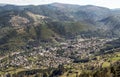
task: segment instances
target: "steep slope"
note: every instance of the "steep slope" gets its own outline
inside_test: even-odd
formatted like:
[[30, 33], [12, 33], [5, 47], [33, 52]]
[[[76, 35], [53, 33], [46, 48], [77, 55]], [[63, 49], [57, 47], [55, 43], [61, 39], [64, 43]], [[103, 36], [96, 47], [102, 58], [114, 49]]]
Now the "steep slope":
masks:
[[86, 24], [78, 22], [73, 22], [69, 21], [63, 22], [57, 21], [57, 20], [55, 21], [49, 17], [37, 14], [31, 13], [33, 12], [25, 11], [15, 11], [11, 10], [13, 11], [5, 11], [1, 12], [0, 17], [1, 17], [0, 22], [0, 40], [0, 49], [1, 53], [5, 51], [16, 51], [18, 49], [22, 49], [27, 47], [25, 46], [31, 46], [40, 44], [40, 42], [56, 42], [64, 40], [61, 38], [67, 38], [74, 37], [82, 32], [83, 32], [94, 29], [95, 28], [90, 27]]
[[[1, 33], [0, 38], [0, 51], [10, 51], [10, 50], [14, 51], [14, 49], [17, 50], [15, 49], [20, 49], [24, 47], [31, 42], [33, 42], [33, 43], [37, 41], [44, 40], [46, 41], [51, 40], [51, 41], [54, 40], [53, 36], [57, 38], [58, 37], [60, 36], [58, 35], [48, 28], [47, 29], [47, 25], [43, 24], [45, 23], [45, 20], [43, 18], [42, 19], [40, 15], [36, 15], [29, 12], [29, 14], [26, 12], [22, 12], [22, 13], [20, 12], [12, 11], [12, 13], [7, 11], [2, 15], [0, 15], [1, 16], [2, 16], [0, 24], [0, 35]], [[32, 16], [29, 15], [31, 14]], [[41, 22], [43, 22], [44, 20], [44, 23]]]
[[119, 33], [120, 29], [120, 14], [115, 14], [117, 15], [112, 15], [100, 21], [104, 24], [103, 25], [105, 30], [113, 32], [116, 36], [120, 36], [120, 31]]

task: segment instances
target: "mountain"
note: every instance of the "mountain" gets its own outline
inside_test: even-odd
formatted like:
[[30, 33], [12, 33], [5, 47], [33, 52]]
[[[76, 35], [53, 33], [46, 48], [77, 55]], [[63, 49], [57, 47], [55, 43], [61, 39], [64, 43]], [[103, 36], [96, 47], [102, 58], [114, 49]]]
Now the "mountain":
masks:
[[110, 14], [110, 9], [96, 6], [89, 5], [85, 6], [74, 5], [66, 4], [56, 3], [52, 3], [54, 4], [43, 5], [25, 8], [26, 9], [30, 11], [35, 13], [40, 14], [51, 17], [52, 18], [53, 18], [64, 21], [65, 20], [71, 20], [78, 21], [82, 20], [80, 21], [85, 20], [91, 20], [89, 19], [96, 21], [106, 17]]
[[120, 36], [120, 31], [119, 33], [120, 29], [120, 14], [115, 14], [117, 15], [113, 15], [106, 18], [100, 21], [104, 23], [103, 25], [106, 27], [103, 29], [107, 28], [105, 29], [111, 31], [118, 36]]
[[8, 4], [6, 4], [2, 3], [4, 4], [0, 3], [0, 6], [6, 6]]
[[[56, 42], [61, 41], [65, 38], [73, 38], [79, 35], [86, 37], [119, 37], [120, 35], [120, 31], [119, 33], [120, 27], [119, 28], [120, 23], [118, 10], [116, 15], [116, 10], [106, 8], [97, 6], [89, 5], [84, 6], [76, 5], [65, 4], [57, 3], [51, 3], [53, 4], [40, 5], [36, 6], [32, 5], [24, 6], [8, 5], [0, 6], [0, 46], [1, 50], [8, 50], [12, 48], [21, 48], [32, 43], [33, 45], [40, 42]], [[16, 44], [20, 41], [19, 45]], [[7, 47], [8, 49], [4, 49]]]
[[23, 6], [7, 5], [3, 7], [3, 8], [7, 10], [13, 10], [11, 9], [18, 10], [25, 10], [30, 11], [34, 13], [39, 14], [50, 17], [55, 19], [64, 21], [65, 20], [77, 20], [75, 21], [84, 20], [86, 19], [87, 21], [88, 19], [95, 20], [100, 20], [110, 15], [111, 13], [110, 9], [102, 7], [95, 6], [91, 5], [84, 6], [76, 5], [65, 4], [57, 3], [53, 3], [51, 4], [41, 5], [35, 6], [31, 5], [27, 6]]
[[0, 13], [0, 51], [4, 51], [2, 52], [7, 53], [7, 51], [19, 49], [22, 49], [28, 45], [34, 46], [32, 45], [37, 45], [41, 42], [56, 42], [61, 41], [64, 39], [62, 38], [72, 37], [79, 33], [80, 32], [89, 30], [87, 29], [92, 29], [92, 28], [85, 24], [79, 22], [75, 22], [67, 21], [65, 22], [55, 21], [49, 17], [38, 14], [34, 14], [34, 13], [27, 11], [23, 11], [14, 10], [10, 11], [4, 11]]

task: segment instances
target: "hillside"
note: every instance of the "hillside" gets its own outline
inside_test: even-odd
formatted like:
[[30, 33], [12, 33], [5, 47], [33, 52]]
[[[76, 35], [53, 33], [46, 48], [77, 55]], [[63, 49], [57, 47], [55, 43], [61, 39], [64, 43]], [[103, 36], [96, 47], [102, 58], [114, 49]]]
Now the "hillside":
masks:
[[77, 5], [66, 4], [58, 3], [51, 3], [53, 4], [38, 5], [16, 6], [18, 5], [0, 4], [0, 77], [36, 77], [113, 77], [113, 76], [117, 77], [117, 72], [118, 74], [117, 68], [119, 71], [120, 51], [120, 15], [120, 9], [111, 9], [103, 7], [88, 5], [83, 6]]
[[75, 35], [85, 31], [92, 30], [93, 28], [81, 22], [74, 22], [68, 21], [62, 22], [55, 20], [57, 21], [55, 21], [49, 17], [37, 14], [31, 13], [33, 12], [25, 11], [20, 11], [15, 10], [11, 11], [4, 11], [0, 13], [0, 18], [1, 16], [0, 23], [0, 41], [0, 50], [2, 51], [6, 51], [20, 49], [27, 46], [28, 45], [35, 44], [41, 42], [58, 42], [63, 40], [63, 38], [75, 37]]
[[[57, 3], [54, 3], [50, 4], [43, 5], [33, 6], [35, 5], [21, 6], [9, 5], [7, 4], [3, 6], [0, 6], [0, 46], [2, 51], [5, 50], [12, 50], [17, 48], [20, 49], [32, 44], [33, 45], [37, 43], [37, 45], [41, 42], [52, 42], [56, 43], [60, 41], [64, 41], [67, 37], [67, 39], [74, 38], [79, 35], [80, 35], [83, 37], [108, 37], [119, 37], [120, 35], [120, 31], [119, 33], [120, 28], [119, 26], [120, 22], [119, 21], [119, 17], [118, 10], [112, 10], [107, 8], [90, 5], [82, 6], [78, 5], [74, 5]], [[18, 45], [16, 44], [19, 43]]]

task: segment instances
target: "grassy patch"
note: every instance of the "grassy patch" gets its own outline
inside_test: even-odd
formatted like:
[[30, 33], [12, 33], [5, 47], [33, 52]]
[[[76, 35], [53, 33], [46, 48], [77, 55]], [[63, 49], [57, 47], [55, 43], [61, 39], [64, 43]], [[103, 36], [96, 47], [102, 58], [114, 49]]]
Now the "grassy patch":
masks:
[[111, 66], [110, 65], [110, 63], [108, 62], [104, 62], [102, 65], [103, 68]]
[[116, 61], [120, 60], [120, 57], [115, 57], [111, 58], [112, 61]]

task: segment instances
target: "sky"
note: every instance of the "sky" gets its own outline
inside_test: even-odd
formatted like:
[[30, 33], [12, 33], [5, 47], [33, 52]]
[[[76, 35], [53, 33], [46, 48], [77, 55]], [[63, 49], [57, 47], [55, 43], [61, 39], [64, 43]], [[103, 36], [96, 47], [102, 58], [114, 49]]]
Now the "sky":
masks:
[[120, 0], [0, 0], [0, 3], [10, 4], [21, 5], [32, 5], [30, 4], [35, 5], [47, 4], [55, 2], [64, 3], [72, 4], [85, 5], [94, 5], [106, 7], [113, 9], [114, 8], [120, 8]]

